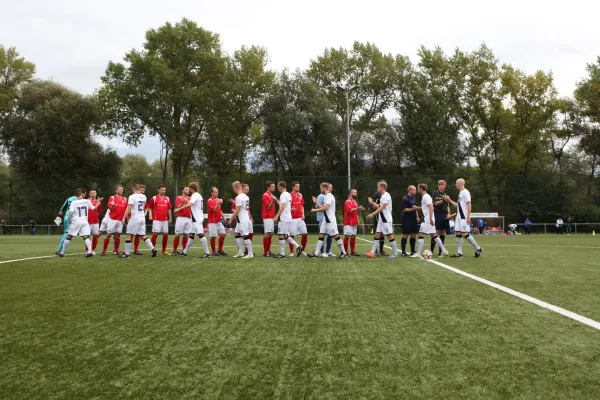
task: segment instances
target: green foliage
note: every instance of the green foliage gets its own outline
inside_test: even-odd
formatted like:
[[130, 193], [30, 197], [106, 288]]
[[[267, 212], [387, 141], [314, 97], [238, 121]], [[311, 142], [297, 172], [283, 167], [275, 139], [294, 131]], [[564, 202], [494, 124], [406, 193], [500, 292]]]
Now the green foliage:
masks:
[[35, 65], [21, 57], [14, 47], [8, 49], [0, 44], [0, 117], [12, 111], [19, 93], [20, 86], [30, 80], [35, 73]]

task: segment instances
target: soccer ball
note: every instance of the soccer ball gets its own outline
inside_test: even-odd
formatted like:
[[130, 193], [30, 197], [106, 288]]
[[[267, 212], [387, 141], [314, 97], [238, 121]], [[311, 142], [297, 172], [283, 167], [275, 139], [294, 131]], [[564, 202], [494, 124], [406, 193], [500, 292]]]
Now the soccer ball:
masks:
[[428, 260], [432, 258], [433, 257], [433, 253], [429, 250], [425, 250], [422, 255], [424, 259], [426, 259]]

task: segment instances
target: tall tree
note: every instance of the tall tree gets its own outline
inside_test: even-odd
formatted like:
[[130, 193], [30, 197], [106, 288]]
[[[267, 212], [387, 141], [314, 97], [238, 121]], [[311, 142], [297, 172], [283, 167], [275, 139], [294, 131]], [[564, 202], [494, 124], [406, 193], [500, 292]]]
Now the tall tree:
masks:
[[15, 105], [21, 85], [31, 80], [35, 73], [35, 65], [21, 57], [14, 47], [8, 49], [0, 44], [0, 118], [6, 117], [6, 115], [14, 109]]
[[93, 101], [56, 83], [48, 81], [34, 81], [23, 86], [14, 110], [0, 129], [0, 143], [6, 148], [11, 166], [23, 192], [27, 192], [27, 196], [22, 198], [20, 204], [24, 205], [29, 212], [52, 214], [55, 210], [56, 204], [48, 201], [49, 197], [54, 201], [71, 193], [77, 187], [96, 186], [103, 190], [107, 190], [117, 181], [120, 167], [120, 159], [113, 151], [106, 151], [94, 141], [90, 133], [92, 124], [97, 115]]
[[132, 50], [125, 55], [125, 64], [110, 62], [102, 79], [103, 86], [95, 95], [101, 114], [100, 122], [96, 127], [99, 132], [110, 137], [119, 136], [129, 145], [138, 145], [145, 133], [159, 137], [168, 147], [172, 163], [172, 173], [176, 194], [180, 178], [187, 176], [189, 164], [193, 158], [195, 149], [206, 133], [206, 125], [214, 116], [226, 68], [226, 58], [222, 55], [219, 36], [200, 27], [194, 22], [185, 19], [174, 25], [169, 23], [157, 29], [148, 30], [142, 51]]

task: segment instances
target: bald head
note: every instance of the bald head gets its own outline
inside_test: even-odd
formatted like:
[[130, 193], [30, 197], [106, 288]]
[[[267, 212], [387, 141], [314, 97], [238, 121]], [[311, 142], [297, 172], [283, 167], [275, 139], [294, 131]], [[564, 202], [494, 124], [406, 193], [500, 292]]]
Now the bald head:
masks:
[[465, 180], [461, 178], [458, 178], [456, 182], [456, 188], [459, 190], [463, 190], [465, 187]]
[[410, 185], [408, 188], [408, 193], [410, 196], [414, 196], [416, 193], [416, 187], [414, 185]]

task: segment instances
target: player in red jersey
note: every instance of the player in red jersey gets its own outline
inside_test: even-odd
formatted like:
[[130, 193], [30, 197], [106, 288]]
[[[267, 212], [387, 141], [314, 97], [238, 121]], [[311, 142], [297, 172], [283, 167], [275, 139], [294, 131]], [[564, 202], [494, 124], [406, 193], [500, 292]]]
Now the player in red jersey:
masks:
[[[292, 192], [290, 193], [292, 200], [291, 210], [292, 218], [292, 222], [290, 226], [290, 237], [293, 239], [295, 235], [302, 234], [301, 245], [303, 249], [306, 248], [308, 235], [307, 232], [307, 228], [304, 219], [305, 219], [304, 206], [304, 200], [303, 196], [300, 192], [300, 186], [299, 182], [295, 181], [292, 184]], [[290, 252], [290, 256], [292, 257], [296, 256], [293, 245], [289, 244]]]
[[151, 241], [154, 246], [156, 245], [157, 237], [160, 232], [162, 235], [162, 254], [166, 256], [171, 254], [167, 252], [168, 236], [168, 228], [172, 221], [172, 207], [170, 198], [165, 195], [166, 191], [166, 185], [162, 184], [158, 186], [158, 194], [150, 199], [148, 206], [149, 217], [153, 222], [152, 231], [153, 233]]
[[365, 209], [362, 205], [358, 205], [356, 200], [357, 196], [357, 190], [352, 188], [349, 192], [349, 196], [344, 205], [344, 248], [348, 250], [348, 244], [350, 241], [351, 250], [348, 255], [355, 256], [359, 256], [359, 254], [355, 252], [357, 229], [359, 222], [358, 211], [364, 211]]
[[114, 254], [119, 255], [120, 236], [122, 232], [123, 226], [122, 222], [128, 201], [127, 198], [123, 197], [123, 185], [117, 185], [115, 189], [115, 194], [109, 198], [107, 207], [110, 212], [109, 220], [107, 226], [107, 235], [104, 241], [103, 249], [101, 256], [106, 256], [106, 251], [110, 242], [110, 238], [113, 234], [115, 238], [114, 243]]
[[92, 242], [92, 254], [96, 255], [95, 254], [95, 250], [97, 246], [99, 234], [99, 219], [98, 215], [102, 212], [102, 203], [103, 198], [97, 198], [97, 191], [93, 188], [89, 193], [89, 199], [95, 209], [88, 210], [88, 221], [90, 228], [90, 232], [93, 237]]
[[187, 204], [191, 200], [188, 184], [181, 187], [181, 194], [175, 200], [176, 210], [180, 209], [180, 211], [176, 211], [175, 237], [173, 244], [174, 244], [172, 256], [181, 255], [182, 253], [177, 251], [179, 244], [181, 235], [183, 234], [182, 248], [185, 249], [188, 241], [189, 234], [193, 232], [191, 213], [191, 208], [187, 208], [181, 209], [181, 207]]
[[[223, 247], [226, 234], [223, 223], [225, 219], [222, 212], [222, 206], [223, 200], [219, 198], [219, 190], [215, 187], [211, 187], [211, 197], [207, 200], [208, 216], [208, 230], [210, 238], [210, 244], [213, 256], [226, 256], [227, 254], [223, 251]], [[218, 250], [216, 250], [216, 237], [219, 236]]]
[[262, 196], [262, 209], [261, 216], [263, 220], [264, 232], [263, 240], [264, 256], [268, 257], [272, 256], [271, 249], [272, 238], [274, 233], [274, 219], [276, 212], [275, 204], [279, 203], [278, 199], [274, 196], [275, 184], [273, 181], [266, 181], [266, 191]]

